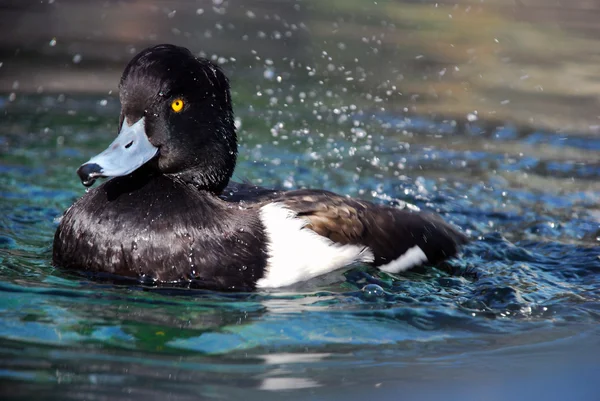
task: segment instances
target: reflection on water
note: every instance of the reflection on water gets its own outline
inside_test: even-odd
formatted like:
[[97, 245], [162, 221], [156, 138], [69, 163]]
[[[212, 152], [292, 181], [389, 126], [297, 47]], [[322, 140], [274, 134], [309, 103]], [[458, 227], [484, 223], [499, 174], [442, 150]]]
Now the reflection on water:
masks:
[[[0, 14], [0, 315], [0, 391], [4, 398], [113, 399], [282, 398], [328, 398], [362, 399], [366, 397], [424, 399], [595, 399], [597, 393], [600, 281], [600, 140], [598, 136], [598, 3], [587, 1], [564, 2], [560, 5], [539, 1], [387, 1], [273, 2], [267, 1], [85, 2], [59, 0], [37, 4], [7, 3]], [[124, 64], [136, 50], [155, 42], [172, 42], [187, 46], [221, 64], [232, 78], [241, 149], [236, 178], [281, 188], [320, 187], [378, 202], [435, 210], [468, 233], [473, 240], [461, 257], [438, 269], [428, 268], [395, 277], [361, 266], [281, 291], [252, 294], [227, 294], [96, 281], [50, 266], [50, 249], [57, 218], [83, 191], [73, 170], [106, 146], [115, 134], [119, 105], [115, 87]]]

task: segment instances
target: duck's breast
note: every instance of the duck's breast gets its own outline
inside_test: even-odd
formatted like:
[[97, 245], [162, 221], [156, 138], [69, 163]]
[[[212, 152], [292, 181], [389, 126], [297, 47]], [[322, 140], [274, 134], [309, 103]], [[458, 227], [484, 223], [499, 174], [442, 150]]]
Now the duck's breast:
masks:
[[55, 265], [65, 268], [107, 273], [131, 277], [143, 277], [163, 282], [168, 281], [193, 280], [203, 287], [218, 289], [252, 289], [258, 279], [262, 277], [266, 259], [264, 231], [258, 217], [252, 211], [229, 207], [222, 201], [165, 176], [138, 180], [129, 177], [115, 178], [88, 192], [66, 212], [55, 235], [53, 257]]

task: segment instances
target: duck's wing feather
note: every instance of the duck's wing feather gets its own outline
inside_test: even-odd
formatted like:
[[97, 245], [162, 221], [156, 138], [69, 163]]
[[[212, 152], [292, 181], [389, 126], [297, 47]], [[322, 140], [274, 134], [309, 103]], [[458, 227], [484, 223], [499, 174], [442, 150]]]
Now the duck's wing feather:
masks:
[[460, 246], [467, 242], [467, 238], [455, 228], [433, 213], [419, 212], [389, 206], [379, 205], [364, 201], [341, 196], [327, 191], [311, 190], [295, 190], [268, 194], [259, 202], [247, 205], [251, 208], [259, 208], [268, 203], [279, 203], [294, 212], [297, 217], [306, 220], [306, 227], [338, 244], [362, 245], [368, 247], [374, 255], [373, 264], [389, 272], [399, 272], [425, 263], [436, 264], [456, 254]]

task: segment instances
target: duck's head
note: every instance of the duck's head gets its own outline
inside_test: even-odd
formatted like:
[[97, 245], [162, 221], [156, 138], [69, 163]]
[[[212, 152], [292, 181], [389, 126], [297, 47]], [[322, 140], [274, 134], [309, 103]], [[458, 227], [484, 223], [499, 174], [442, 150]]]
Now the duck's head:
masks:
[[156, 173], [178, 175], [203, 189], [218, 193], [226, 186], [234, 170], [237, 153], [237, 142], [228, 80], [221, 69], [205, 59], [197, 58], [187, 49], [171, 45], [160, 45], [144, 50], [132, 59], [125, 69], [120, 82], [120, 92], [121, 110], [118, 136], [107, 149], [78, 168], [77, 172], [83, 184], [90, 187], [98, 177], [115, 177], [127, 175], [142, 167]]

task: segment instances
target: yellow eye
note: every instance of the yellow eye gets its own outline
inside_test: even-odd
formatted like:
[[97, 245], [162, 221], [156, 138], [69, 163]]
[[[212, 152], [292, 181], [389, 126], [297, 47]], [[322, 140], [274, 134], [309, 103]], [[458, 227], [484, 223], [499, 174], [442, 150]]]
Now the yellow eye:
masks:
[[181, 99], [175, 99], [171, 104], [172, 110], [178, 113], [179, 112], [183, 109], [184, 103], [185, 102]]

